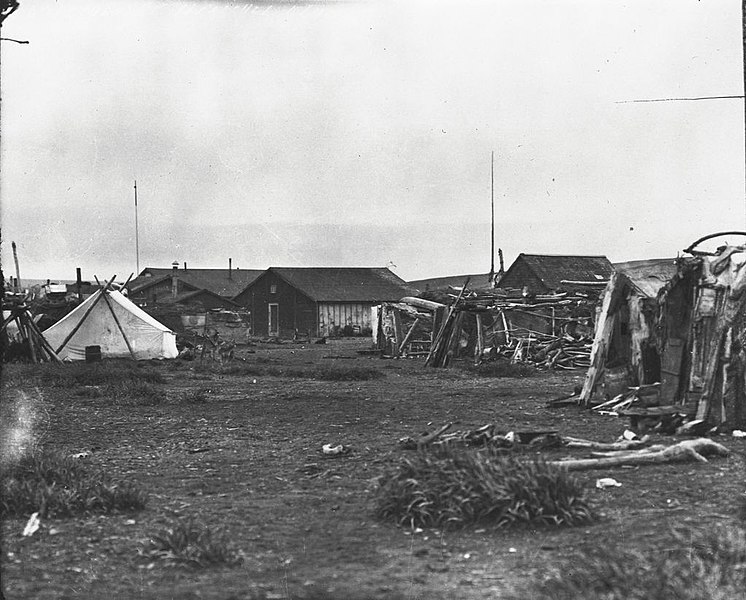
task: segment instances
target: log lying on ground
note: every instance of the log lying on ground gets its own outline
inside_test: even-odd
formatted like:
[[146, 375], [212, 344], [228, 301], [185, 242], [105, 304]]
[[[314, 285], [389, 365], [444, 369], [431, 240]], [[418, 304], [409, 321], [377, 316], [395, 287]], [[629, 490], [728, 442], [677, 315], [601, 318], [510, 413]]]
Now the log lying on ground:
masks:
[[620, 455], [602, 458], [576, 459], [561, 461], [551, 461], [549, 464], [571, 470], [588, 470], [612, 466], [654, 464], [691, 461], [707, 462], [706, 456], [728, 456], [730, 452], [727, 448], [707, 438], [699, 438], [691, 440], [686, 440], [663, 449], [649, 448], [633, 452], [625, 452]]
[[584, 448], [593, 450], [608, 451], [625, 451], [643, 448], [648, 445], [650, 440], [649, 436], [644, 436], [638, 440], [625, 440], [617, 442], [609, 443], [598, 442], [571, 437], [563, 436], [561, 438], [564, 446], [572, 448]]
[[400, 446], [405, 449], [418, 449], [428, 445], [435, 441], [445, 432], [453, 426], [451, 422], [432, 432], [424, 434], [418, 438], [413, 438], [409, 437], [400, 439], [399, 442]]

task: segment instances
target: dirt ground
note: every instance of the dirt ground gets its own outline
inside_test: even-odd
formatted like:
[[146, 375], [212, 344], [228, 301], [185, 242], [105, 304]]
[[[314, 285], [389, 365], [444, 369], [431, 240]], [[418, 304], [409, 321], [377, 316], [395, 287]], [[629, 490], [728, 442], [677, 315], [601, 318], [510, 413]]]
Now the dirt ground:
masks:
[[[146, 510], [133, 514], [46, 521], [32, 538], [20, 537], [26, 519], [7, 519], [2, 525], [2, 584], [6, 599], [121, 598], [143, 599], [344, 598], [500, 598], [530, 582], [573, 551], [600, 543], [645, 549], [659, 548], [671, 527], [703, 527], [732, 522], [744, 490], [746, 440], [723, 436], [717, 439], [733, 451], [729, 458], [714, 458], [708, 463], [672, 464], [582, 472], [578, 475], [601, 518], [597, 524], [571, 529], [472, 529], [456, 532], [407, 530], [374, 519], [373, 491], [383, 466], [403, 453], [396, 441], [452, 421], [455, 429], [470, 429], [494, 422], [501, 431], [549, 430], [600, 441], [613, 441], [626, 429], [627, 421], [576, 407], [548, 409], [546, 401], [572, 391], [582, 380], [583, 372], [545, 373], [522, 379], [478, 377], [457, 366], [447, 370], [424, 369], [423, 360], [387, 360], [358, 354], [371, 340], [330, 340], [327, 345], [261, 344], [238, 353], [250, 365], [358, 365], [382, 370], [384, 377], [366, 381], [323, 381], [275, 376], [236, 376], [196, 370], [194, 361], [156, 364], [167, 380], [158, 386], [164, 401], [144, 406], [120, 406], [102, 398], [78, 397], [67, 390], [25, 387], [41, 401], [43, 417], [36, 424], [37, 441], [68, 453], [90, 452], [84, 460], [116, 476], [139, 482], [150, 494]], [[243, 563], [233, 567], [186, 569], [140, 560], [137, 552], [155, 531], [177, 518], [193, 517], [210, 527], [223, 528], [244, 557]], [[350, 445], [351, 453], [329, 459], [320, 450], [326, 443]], [[596, 479], [613, 476], [622, 486], [597, 490]], [[200, 390], [205, 401], [187, 401], [189, 390]], [[3, 403], [13, 402], [14, 393], [5, 385]], [[550, 456], [570, 455], [566, 449]]]

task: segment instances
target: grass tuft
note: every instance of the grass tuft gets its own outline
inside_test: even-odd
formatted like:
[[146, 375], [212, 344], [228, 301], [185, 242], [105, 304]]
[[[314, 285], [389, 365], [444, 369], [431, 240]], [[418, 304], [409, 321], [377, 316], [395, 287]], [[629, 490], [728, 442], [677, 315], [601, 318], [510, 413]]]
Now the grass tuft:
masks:
[[605, 544], [589, 548], [567, 559], [566, 563], [553, 570], [530, 590], [523, 590], [515, 599], [529, 597], [536, 600], [640, 600], [733, 600], [746, 598], [746, 531], [737, 527], [723, 527], [714, 529], [673, 534], [667, 550], [640, 552], [635, 550], [621, 549]]
[[212, 391], [210, 388], [200, 387], [199, 388], [186, 390], [181, 395], [180, 401], [183, 403], [192, 404], [202, 404], [207, 402]]
[[379, 370], [374, 368], [354, 365], [332, 365], [310, 368], [305, 376], [314, 379], [325, 381], [363, 381], [383, 378], [383, 373]]
[[144, 509], [147, 499], [146, 494], [134, 483], [117, 481], [101, 471], [89, 472], [79, 461], [68, 456], [46, 450], [34, 450], [21, 457], [18, 462], [4, 468], [1, 476], [2, 492], [0, 496], [0, 516], [27, 516], [35, 512], [46, 518], [62, 518], [80, 514], [130, 512]]
[[146, 544], [140, 549], [140, 556], [149, 560], [158, 559], [178, 566], [202, 567], [218, 565], [238, 565], [242, 560], [241, 556], [222, 532], [216, 531], [196, 522], [193, 518], [176, 522], [165, 528], [153, 534]]
[[354, 365], [329, 365], [301, 367], [281, 367], [270, 364], [246, 363], [236, 363], [222, 367], [218, 365], [202, 365], [195, 370], [213, 372], [225, 375], [242, 376], [269, 376], [295, 378], [312, 379], [323, 381], [363, 381], [381, 378], [385, 375], [379, 370], [374, 368]]
[[494, 448], [478, 451], [443, 447], [427, 452], [420, 452], [412, 457], [403, 457], [382, 476], [377, 495], [377, 514], [379, 518], [392, 521], [402, 526], [452, 528], [481, 523], [505, 526], [521, 523], [561, 525], [575, 525], [592, 521], [594, 517], [590, 508], [583, 496], [583, 489], [576, 479], [563, 470], [540, 461], [527, 461], [501, 455]]

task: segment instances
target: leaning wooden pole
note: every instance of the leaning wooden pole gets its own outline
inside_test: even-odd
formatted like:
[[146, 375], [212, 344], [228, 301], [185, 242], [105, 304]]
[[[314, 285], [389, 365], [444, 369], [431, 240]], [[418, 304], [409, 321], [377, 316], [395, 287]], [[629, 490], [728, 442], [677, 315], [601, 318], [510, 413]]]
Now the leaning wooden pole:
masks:
[[[87, 319], [89, 315], [100, 300], [102, 295], [99, 295], [88, 308], [81, 319], [73, 328], [60, 345], [54, 352], [58, 355], [61, 351], [78, 331], [82, 325]], [[114, 279], [115, 275], [110, 281], [106, 282], [105, 286], [100, 289], [100, 293], [103, 294]]]
[[439, 366], [436, 356], [439, 352], [440, 345], [444, 337], [455, 312], [458, 304], [465, 292], [470, 281], [470, 277], [467, 277], [461, 291], [453, 304], [449, 307], [449, 311], [440, 328], [431, 346], [430, 352], [425, 362], [425, 366]]
[[37, 336], [41, 347], [50, 357], [54, 362], [61, 363], [61, 360], [52, 347], [46, 339], [36, 323], [32, 320], [30, 320], [29, 325], [34, 332]]
[[604, 293], [601, 310], [595, 324], [595, 331], [590, 358], [590, 365], [586, 375], [581, 393], [578, 399], [578, 404], [589, 405], [596, 385], [604, 371], [609, 342], [612, 335], [615, 323], [615, 312], [622, 290], [619, 274], [615, 272], [611, 276]]
[[108, 296], [107, 290], [103, 291], [105, 301], [120, 332], [127, 346], [129, 352], [133, 360], [137, 360], [135, 353], [121, 324], [112, 305], [110, 298]]

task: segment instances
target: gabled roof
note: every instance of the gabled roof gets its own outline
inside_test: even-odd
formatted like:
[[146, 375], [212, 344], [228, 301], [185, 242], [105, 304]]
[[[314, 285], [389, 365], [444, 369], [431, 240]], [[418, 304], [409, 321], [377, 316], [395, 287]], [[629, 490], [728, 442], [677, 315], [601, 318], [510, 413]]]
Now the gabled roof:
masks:
[[429, 291], [443, 290], [449, 287], [462, 287], [468, 277], [469, 279], [469, 289], [473, 290], [478, 289], [487, 289], [491, 288], [489, 274], [483, 274], [461, 275], [448, 276], [409, 281], [408, 284], [422, 292]]
[[[171, 280], [171, 275], [163, 275], [165, 276], [153, 277], [138, 277], [132, 280], [127, 284], [128, 294], [131, 295], [139, 294], [138, 293], [162, 282]], [[182, 281], [183, 286], [190, 289], [192, 291], [198, 291], [202, 289], [195, 286], [186, 281]]]
[[[232, 269], [229, 274], [227, 269], [177, 269], [176, 274], [181, 281], [195, 289], [205, 289], [224, 297], [231, 298], [236, 295], [263, 273], [263, 270], [249, 269]], [[142, 270], [138, 277], [132, 280], [128, 286], [131, 293], [135, 293], [163, 280], [164, 278], [173, 276], [173, 268], [148, 268]]]
[[614, 270], [612, 263], [604, 256], [581, 256], [525, 254], [521, 253], [506, 272], [501, 281], [509, 279], [509, 275], [521, 262], [531, 270], [535, 276], [539, 278], [548, 289], [555, 290], [568, 287], [563, 281], [603, 282], [608, 280]]
[[238, 304], [229, 299], [219, 295], [207, 289], [200, 289], [182, 293], [174, 297], [165, 297], [158, 302], [161, 304], [175, 304], [186, 303], [193, 300], [198, 300], [201, 296], [206, 295], [211, 296], [222, 302], [227, 306], [238, 308], [240, 308]]
[[614, 269], [625, 275], [639, 291], [648, 297], [654, 298], [662, 287], [672, 279], [676, 274], [678, 269], [676, 259], [672, 258], [664, 259], [652, 259], [631, 261], [619, 263], [614, 263]]
[[312, 267], [300, 268], [272, 267], [266, 272], [273, 272], [314, 301], [339, 302], [365, 302], [396, 301], [415, 292], [408, 284], [386, 267]]

